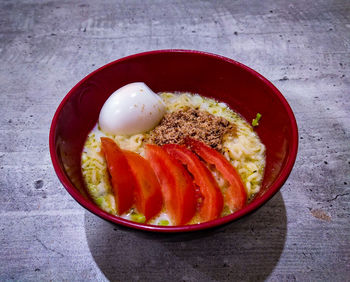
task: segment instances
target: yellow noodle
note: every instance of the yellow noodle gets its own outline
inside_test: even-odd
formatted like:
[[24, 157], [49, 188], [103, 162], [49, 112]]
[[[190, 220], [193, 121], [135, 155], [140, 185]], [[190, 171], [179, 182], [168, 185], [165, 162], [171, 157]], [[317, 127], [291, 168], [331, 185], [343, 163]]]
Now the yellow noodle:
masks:
[[[226, 104], [217, 102], [215, 100], [188, 93], [161, 93], [159, 94], [165, 103], [167, 112], [171, 112], [190, 107], [206, 111], [217, 116], [221, 116], [236, 125], [237, 135], [224, 138], [223, 146], [224, 156], [229, 160], [239, 173], [244, 184], [249, 198], [252, 198], [260, 189], [264, 171], [265, 163], [265, 147], [253, 129], [241, 116], [230, 109]], [[82, 158], [82, 171], [85, 182], [91, 196], [102, 209], [112, 214], [116, 214], [116, 208], [105, 160], [101, 154], [100, 149], [100, 136], [106, 136], [112, 138], [123, 149], [134, 151], [144, 156], [144, 146], [149, 132], [129, 136], [104, 134], [97, 125], [89, 134], [85, 143]], [[169, 220], [164, 212], [150, 223], [157, 224], [163, 220]], [[214, 172], [221, 189], [225, 189], [226, 182], [221, 178], [220, 174]], [[133, 220], [134, 210], [131, 210], [129, 214], [122, 216], [126, 218]], [[223, 216], [232, 212], [225, 207]], [[195, 224], [195, 219], [190, 222]]]

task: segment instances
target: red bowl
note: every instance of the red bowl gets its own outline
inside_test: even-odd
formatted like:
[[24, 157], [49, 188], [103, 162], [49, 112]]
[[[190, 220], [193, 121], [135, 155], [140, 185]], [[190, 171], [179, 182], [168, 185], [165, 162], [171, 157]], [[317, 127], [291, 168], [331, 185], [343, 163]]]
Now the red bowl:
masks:
[[[255, 210], [269, 200], [281, 187], [289, 176], [296, 158], [298, 145], [298, 131], [296, 121], [292, 111], [285, 98], [272, 83], [255, 71], [242, 64], [230, 59], [216, 55], [197, 51], [179, 50], [162, 50], [142, 53], [126, 57], [110, 63], [91, 73], [78, 83], [65, 97], [59, 106], [52, 120], [49, 142], [52, 162], [58, 177], [66, 189], [77, 202], [90, 211], [108, 221], [136, 229], [161, 232], [179, 232], [201, 230], [221, 225], [235, 220]], [[266, 168], [261, 190], [257, 196], [244, 208], [233, 214], [211, 221], [199, 224], [182, 226], [158, 226], [136, 223], [112, 215], [102, 210], [89, 198], [82, 178], [81, 167], [81, 156], [84, 142], [89, 132], [97, 122], [100, 110], [107, 98], [117, 89], [129, 83], [143, 81], [155, 92], [168, 91], [192, 92], [224, 102], [250, 122], [258, 112], [262, 114], [262, 119], [256, 130], [266, 148]]]

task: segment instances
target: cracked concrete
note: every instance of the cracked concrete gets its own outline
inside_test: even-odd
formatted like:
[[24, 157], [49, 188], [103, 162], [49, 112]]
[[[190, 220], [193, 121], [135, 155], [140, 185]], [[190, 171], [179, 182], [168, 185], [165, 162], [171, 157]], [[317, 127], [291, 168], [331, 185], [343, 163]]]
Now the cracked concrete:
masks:
[[[0, 193], [0, 281], [7, 281], [104, 281], [108, 280], [117, 281], [236, 281], [344, 281], [350, 278], [350, 224], [349, 220], [350, 178], [350, 58], [349, 54], [350, 22], [350, 2], [345, 0], [249, 1], [140, 1], [59, 1], [15, 0], [0, 2]], [[59, 182], [53, 170], [48, 149], [48, 133], [53, 114], [66, 93], [82, 78], [102, 65], [130, 54], [150, 50], [168, 48], [195, 49], [223, 55], [243, 63], [256, 70], [275, 84], [287, 99], [295, 114], [299, 129], [299, 151], [295, 166], [288, 180], [277, 195], [257, 212], [239, 221], [217, 230], [187, 235], [168, 236], [136, 232], [107, 223], [87, 212], [70, 197]]]

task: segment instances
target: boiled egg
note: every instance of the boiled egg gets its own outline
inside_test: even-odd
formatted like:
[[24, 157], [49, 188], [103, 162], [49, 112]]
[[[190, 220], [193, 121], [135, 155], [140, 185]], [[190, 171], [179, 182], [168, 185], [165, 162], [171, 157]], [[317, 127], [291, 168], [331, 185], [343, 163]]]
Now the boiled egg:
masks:
[[100, 112], [99, 119], [99, 126], [103, 132], [118, 135], [131, 135], [145, 132], [150, 130], [158, 124], [164, 115], [166, 107], [161, 98], [155, 93], [143, 82], [136, 82], [125, 85], [114, 92], [107, 100], [104, 104]]

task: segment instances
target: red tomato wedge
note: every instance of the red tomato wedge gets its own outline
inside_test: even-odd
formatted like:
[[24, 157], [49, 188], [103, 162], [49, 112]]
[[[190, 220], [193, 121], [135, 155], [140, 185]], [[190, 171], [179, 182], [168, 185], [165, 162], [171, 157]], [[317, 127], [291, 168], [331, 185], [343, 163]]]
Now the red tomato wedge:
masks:
[[213, 220], [220, 217], [221, 213], [223, 209], [223, 197], [220, 189], [217, 183], [212, 174], [206, 166], [200, 161], [198, 157], [184, 146], [179, 145], [175, 144], [168, 144], [161, 147], [179, 161], [183, 164], [187, 166], [188, 171], [193, 175], [194, 181], [197, 185], [203, 197], [203, 200], [199, 212], [199, 216], [202, 222]]
[[183, 166], [175, 159], [159, 146], [155, 145], [147, 144], [145, 148], [146, 157], [150, 162], [152, 168], [157, 176], [161, 186], [161, 190], [163, 195], [165, 207], [170, 217], [173, 221], [175, 225], [183, 225], [193, 218], [196, 211], [196, 204], [195, 189], [192, 178]]
[[150, 219], [156, 215], [161, 211], [163, 202], [161, 188], [157, 178], [149, 162], [144, 158], [138, 154], [131, 151], [123, 150], [129, 164], [136, 180], [136, 184], [134, 193], [135, 197], [135, 203], [137, 210], [145, 216], [146, 221]]
[[224, 179], [228, 181], [229, 185], [224, 195], [226, 203], [231, 210], [235, 211], [243, 208], [247, 201], [247, 194], [244, 187], [243, 183], [239, 175], [235, 169], [229, 161], [221, 154], [217, 151], [208, 146], [202, 142], [191, 138], [186, 138], [185, 143], [206, 162], [215, 166], [217, 170], [221, 173]]
[[116, 202], [117, 214], [120, 215], [124, 213], [129, 210], [132, 206], [134, 201], [134, 190], [136, 185], [136, 181], [132, 171], [129, 165], [126, 157], [123, 152], [113, 140], [105, 137], [101, 137], [102, 150], [105, 156], [109, 173], [110, 174], [113, 192]]

